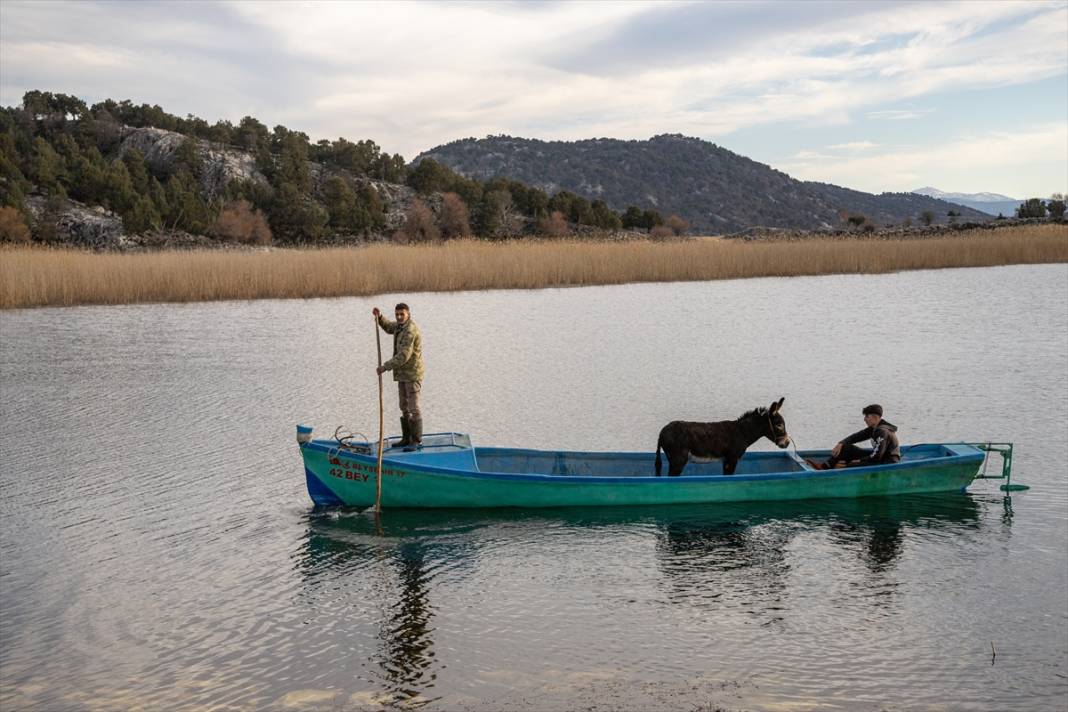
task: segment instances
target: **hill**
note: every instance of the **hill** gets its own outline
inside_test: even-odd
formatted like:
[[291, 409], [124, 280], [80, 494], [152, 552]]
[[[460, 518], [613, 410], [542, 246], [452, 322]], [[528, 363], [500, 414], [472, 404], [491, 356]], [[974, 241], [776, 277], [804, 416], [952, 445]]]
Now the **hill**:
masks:
[[131, 249], [179, 245], [274, 244], [337, 244], [387, 239], [402, 243], [466, 237], [493, 239], [608, 235], [663, 238], [682, 234], [687, 226], [680, 218], [666, 219], [656, 210], [613, 212], [603, 200], [589, 200], [566, 190], [550, 194], [521, 182], [500, 178], [483, 182], [467, 178], [434, 161], [424, 160], [411, 169], [400, 155], [387, 155], [373, 140], [311, 140], [306, 134], [279, 125], [271, 129], [250, 115], [236, 124], [223, 120], [211, 124], [197, 116], [177, 117], [156, 106], [108, 99], [91, 106], [76, 96], [34, 90], [26, 93], [20, 107], [0, 107], [0, 241], [72, 244], [99, 249]]
[[928, 186], [911, 191], [918, 194], [940, 199], [975, 209], [993, 216], [1002, 215], [1009, 217], [1015, 215], [1016, 209], [1025, 201], [990, 192], [970, 193], [945, 192], [933, 187]]
[[[236, 124], [171, 115], [157, 106], [108, 99], [90, 106], [76, 96], [31, 90], [18, 107], [0, 107], [0, 241], [72, 244], [99, 249], [133, 249], [178, 246], [224, 246], [230, 243], [318, 245], [389, 239], [403, 243], [471, 236], [490, 239], [600, 235], [663, 238], [689, 233], [729, 233], [757, 227], [816, 229], [841, 228], [848, 217], [853, 232], [909, 223], [927, 212], [935, 222], [944, 222], [951, 209], [965, 222], [982, 214], [917, 194], [873, 195], [828, 185], [796, 181], [785, 174], [704, 141], [666, 135], [642, 142], [603, 139], [566, 145], [502, 137], [453, 143], [440, 150], [441, 163], [424, 154], [414, 165], [382, 151], [373, 140], [318, 140], [280, 125], [271, 129], [249, 115]], [[448, 168], [457, 163], [470, 177]]]
[[565, 189], [587, 198], [604, 200], [611, 209], [622, 210], [631, 205], [644, 209], [655, 209], [664, 215], [677, 214], [689, 222], [693, 231], [718, 233], [738, 231], [756, 226], [817, 230], [841, 227], [845, 215], [863, 215], [879, 226], [920, 221], [924, 211], [931, 211], [935, 222], [948, 222], [947, 212], [959, 213], [962, 220], [988, 220], [987, 214], [938, 199], [909, 193], [886, 193], [875, 195], [827, 184], [797, 180], [784, 173], [706, 141], [679, 135], [659, 135], [647, 140], [592, 139], [572, 142], [535, 140], [505, 136], [458, 140], [422, 153], [412, 163], [432, 159], [467, 177], [479, 180], [506, 178], [521, 181], [550, 193]]

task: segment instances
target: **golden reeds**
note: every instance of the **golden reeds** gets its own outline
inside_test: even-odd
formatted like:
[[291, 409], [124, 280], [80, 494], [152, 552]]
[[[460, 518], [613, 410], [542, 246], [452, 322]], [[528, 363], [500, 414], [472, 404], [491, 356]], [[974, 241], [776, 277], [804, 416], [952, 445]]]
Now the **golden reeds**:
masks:
[[1032, 225], [922, 239], [814, 239], [769, 242], [702, 239], [668, 242], [518, 241], [498, 244], [467, 240], [416, 246], [377, 245], [316, 250], [206, 251], [123, 254], [27, 248], [0, 249], [0, 308], [153, 302], [329, 297], [384, 293], [576, 286], [635, 282], [705, 280], [842, 273], [877, 273], [902, 270], [1068, 261], [1068, 227], [1061, 225]]

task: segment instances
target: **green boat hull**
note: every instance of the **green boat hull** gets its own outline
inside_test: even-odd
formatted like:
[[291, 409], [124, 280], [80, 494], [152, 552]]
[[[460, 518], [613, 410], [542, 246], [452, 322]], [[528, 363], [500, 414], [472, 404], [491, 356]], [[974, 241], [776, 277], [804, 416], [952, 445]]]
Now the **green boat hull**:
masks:
[[[427, 447], [418, 452], [385, 451], [382, 467], [381, 502], [383, 508], [462, 508], [606, 506], [654, 505], [870, 497], [915, 493], [961, 491], [975, 479], [985, 454], [968, 444], [922, 445], [923, 450], [897, 464], [829, 470], [813, 470], [803, 458], [788, 453], [752, 452], [743, 457], [736, 475], [716, 474], [718, 465], [689, 465], [681, 477], [654, 477], [652, 453], [592, 453], [476, 448], [461, 446]], [[368, 507], [375, 503], [377, 458], [373, 445], [351, 449], [341, 448], [336, 441], [310, 440], [300, 445], [310, 494], [316, 504]], [[826, 453], [808, 451], [801, 456], [826, 457]]]

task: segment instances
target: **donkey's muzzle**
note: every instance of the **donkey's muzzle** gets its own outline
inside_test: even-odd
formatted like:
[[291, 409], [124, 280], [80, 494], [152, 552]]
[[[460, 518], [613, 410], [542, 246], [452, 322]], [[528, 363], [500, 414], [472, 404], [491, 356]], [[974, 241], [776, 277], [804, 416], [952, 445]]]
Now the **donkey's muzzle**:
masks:
[[790, 439], [788, 436], [783, 438], [775, 440], [776, 445], [781, 449], [786, 448], [790, 445]]

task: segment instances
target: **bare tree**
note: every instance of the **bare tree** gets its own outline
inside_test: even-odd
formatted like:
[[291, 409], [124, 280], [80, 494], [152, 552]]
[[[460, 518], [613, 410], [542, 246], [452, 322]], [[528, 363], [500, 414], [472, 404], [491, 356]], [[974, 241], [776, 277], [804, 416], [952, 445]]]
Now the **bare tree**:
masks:
[[449, 239], [470, 236], [472, 232], [469, 219], [469, 212], [467, 206], [457, 194], [449, 192], [444, 194], [439, 219], [442, 237]]
[[265, 217], [261, 211], [254, 209], [248, 201], [242, 199], [232, 202], [221, 211], [212, 228], [212, 233], [222, 240], [259, 245], [269, 245], [272, 241], [272, 235]]
[[408, 212], [404, 223], [401, 227], [393, 236], [393, 241], [402, 244], [421, 242], [432, 242], [440, 239], [440, 232], [435, 223], [432, 211], [419, 199], [414, 199]]
[[656, 225], [650, 231], [650, 238], [654, 240], [661, 241], [666, 240], [675, 236], [674, 231], [669, 227], [665, 225]]
[[4, 242], [25, 243], [30, 241], [31, 237], [31, 233], [22, 216], [16, 208], [4, 206], [6, 207], [0, 207], [0, 242]]
[[537, 229], [538, 233], [551, 237], [565, 237], [571, 234], [570, 227], [566, 218], [562, 212], [557, 210], [548, 215], [544, 214], [537, 220]]
[[670, 228], [675, 236], [682, 236], [689, 228], [689, 223], [678, 215], [676, 214], [672, 214], [667, 219], [665, 225]]

